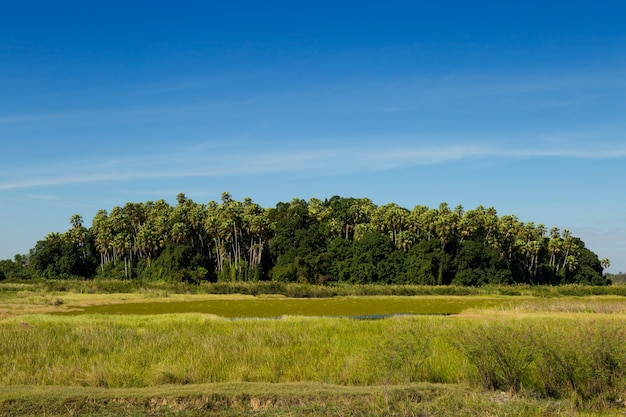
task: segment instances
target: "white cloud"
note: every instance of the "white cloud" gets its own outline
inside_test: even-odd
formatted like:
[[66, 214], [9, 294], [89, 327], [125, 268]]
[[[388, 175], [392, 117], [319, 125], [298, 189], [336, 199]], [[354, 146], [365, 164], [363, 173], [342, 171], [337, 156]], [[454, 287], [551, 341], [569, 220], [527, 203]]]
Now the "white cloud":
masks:
[[[215, 177], [231, 175], [267, 174], [276, 173], [312, 173], [325, 175], [381, 171], [398, 168], [446, 163], [467, 159], [492, 158], [541, 158], [545, 157], [599, 159], [626, 157], [626, 148], [608, 149], [579, 148], [507, 149], [490, 146], [468, 146], [448, 145], [438, 146], [364, 145], [358, 146], [345, 146], [326, 149], [304, 148], [281, 151], [271, 150], [262, 152], [235, 148], [223, 148], [219, 150], [195, 146], [186, 151], [106, 160], [86, 160], [13, 171], [8, 175], [2, 175], [6, 180], [0, 180], [0, 190], [19, 189], [70, 184], [110, 181], [117, 182], [121, 181], [195, 177]], [[369, 139], [367, 143], [383, 143], [390, 142], [383, 139], [373, 140]]]

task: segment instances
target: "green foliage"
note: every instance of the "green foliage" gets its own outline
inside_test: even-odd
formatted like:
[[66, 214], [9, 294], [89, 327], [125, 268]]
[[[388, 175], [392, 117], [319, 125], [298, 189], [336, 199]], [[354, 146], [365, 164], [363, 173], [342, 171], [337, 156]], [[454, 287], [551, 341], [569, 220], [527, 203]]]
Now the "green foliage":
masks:
[[95, 270], [95, 257], [93, 251], [93, 246], [91, 236], [87, 234], [77, 241], [69, 232], [65, 234], [51, 233], [42, 240], [38, 242], [34, 248], [30, 251], [29, 258], [30, 267], [39, 275], [46, 278], [71, 277], [84, 277], [89, 278], [93, 277]]
[[274, 208], [264, 209], [248, 198], [238, 202], [228, 193], [222, 193], [221, 202], [196, 203], [181, 193], [176, 198], [176, 207], [165, 202], [127, 203], [110, 211], [100, 210], [93, 219], [91, 229], [84, 228], [81, 215], [72, 215], [68, 232], [50, 234], [36, 244], [23, 264], [14, 270], [9, 264], [0, 265], [0, 279], [15, 278], [24, 273], [49, 279], [65, 277], [135, 279], [144, 281], [203, 282], [263, 281], [268, 280], [314, 284], [333, 282], [368, 284], [460, 285], [469, 286], [517, 284], [550, 285], [573, 284], [606, 285], [610, 283], [602, 270], [611, 262], [601, 260], [566, 229], [551, 228], [549, 235], [545, 226], [521, 222], [513, 215], [498, 216], [495, 209], [481, 207], [466, 211], [459, 205], [452, 211], [445, 202], [434, 208], [418, 206], [410, 210], [392, 203], [377, 207], [371, 200], [334, 196], [328, 200], [311, 199], [277, 203]]
[[304, 200], [294, 200], [290, 203], [279, 203], [276, 208], [270, 212], [274, 232], [270, 252], [275, 263], [271, 273], [272, 279], [287, 282], [301, 282], [316, 283], [324, 281], [330, 267], [328, 254], [323, 254], [326, 244], [318, 222], [309, 214], [308, 205]]
[[584, 243], [580, 239], [576, 239], [576, 241], [579, 251], [577, 262], [579, 267], [570, 273], [572, 282], [574, 283], [586, 285], [607, 285], [607, 278], [603, 274], [603, 269], [597, 255], [585, 247]]
[[366, 232], [360, 239], [352, 242], [339, 238], [332, 241], [329, 249], [332, 256], [332, 263], [330, 270], [339, 281], [357, 284], [369, 284], [374, 283], [387, 284], [404, 282], [404, 254], [396, 249], [391, 239], [386, 236], [376, 232]]
[[452, 284], [459, 285], [467, 285], [474, 286], [488, 284], [511, 284], [513, 280], [511, 271], [495, 249], [476, 240], [466, 240], [460, 243], [458, 251], [454, 258], [455, 276], [452, 280]]
[[0, 260], [0, 281], [8, 278], [10, 279], [14, 277], [18, 272], [21, 268], [17, 263], [11, 260]]
[[173, 282], [180, 282], [199, 283], [207, 278], [208, 272], [203, 266], [206, 262], [202, 255], [194, 250], [191, 246], [185, 245], [168, 245], [157, 259], [149, 263], [144, 261], [139, 264], [139, 278], [146, 280], [161, 280]]
[[406, 262], [406, 275], [408, 283], [422, 285], [445, 285], [450, 283], [450, 270], [451, 256], [442, 249], [440, 243], [435, 240], [423, 240], [416, 244], [409, 250]]

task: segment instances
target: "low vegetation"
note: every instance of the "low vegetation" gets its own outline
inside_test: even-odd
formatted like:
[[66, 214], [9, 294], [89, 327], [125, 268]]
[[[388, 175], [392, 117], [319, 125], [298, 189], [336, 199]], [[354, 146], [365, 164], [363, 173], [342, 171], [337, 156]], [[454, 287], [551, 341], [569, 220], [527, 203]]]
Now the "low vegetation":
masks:
[[[626, 386], [626, 302], [621, 295], [588, 295], [610, 287], [549, 287], [525, 286], [513, 289], [520, 295], [502, 295], [506, 287], [458, 288], [471, 291], [471, 296], [411, 296], [415, 303], [440, 303], [440, 308], [463, 299], [465, 310], [454, 316], [395, 316], [371, 321], [337, 317], [283, 316], [277, 319], [246, 318], [232, 319], [201, 313], [142, 315], [115, 314], [49, 315], [90, 305], [143, 305], [223, 300], [308, 302], [317, 300], [285, 299], [276, 294], [232, 295], [190, 294], [181, 287], [151, 287], [113, 295], [102, 289], [114, 289], [116, 282], [100, 282], [104, 288], [83, 288], [98, 281], [45, 281], [0, 284], [0, 411], [0, 415], [150, 415], [154, 416], [203, 415], [233, 416], [334, 415], [391, 415], [600, 416], [623, 415]], [[342, 287], [352, 294], [335, 300], [366, 303], [382, 299], [390, 302], [408, 297], [359, 297], [355, 286]], [[246, 283], [230, 288], [248, 288], [267, 283]], [[429, 286], [424, 289], [444, 292], [443, 288]], [[408, 287], [418, 293], [421, 287]]]
[[612, 283], [617, 284], [626, 284], [626, 273], [620, 272], [615, 274], [607, 273], [606, 276]]
[[321, 285], [302, 283], [290, 283], [270, 281], [246, 282], [204, 282], [197, 284], [182, 282], [150, 281], [115, 279], [96, 279], [92, 280], [74, 279], [67, 280], [57, 279], [30, 279], [0, 283], [0, 297], [13, 295], [17, 292], [25, 291], [50, 294], [56, 293], [111, 294], [136, 293], [143, 294], [235, 294], [252, 295], [275, 294], [295, 298], [321, 298], [343, 296], [366, 296], [370, 295], [407, 296], [425, 296], [429, 295], [452, 296], [491, 295], [547, 297], [609, 295], [626, 296], [626, 285], [598, 286], [591, 286], [574, 284], [558, 286], [526, 285], [487, 285], [476, 287], [461, 286], [399, 285], [368, 284], [364, 285], [341, 283]]
[[542, 318], [501, 318], [495, 322], [437, 317], [398, 317], [382, 320], [320, 319], [289, 317], [278, 320], [253, 319], [234, 321], [198, 314], [156, 316], [86, 316], [70, 317], [30, 316], [4, 320], [0, 324], [0, 355], [5, 359], [0, 365], [0, 385], [61, 385], [101, 387], [146, 387], [167, 384], [194, 384], [224, 382], [260, 382], [285, 383], [314, 381], [342, 385], [395, 385], [416, 382], [465, 383], [475, 387], [554, 398], [578, 398], [582, 401], [617, 401], [625, 390], [626, 353], [622, 348], [626, 342], [623, 320], [574, 315], [546, 320]]

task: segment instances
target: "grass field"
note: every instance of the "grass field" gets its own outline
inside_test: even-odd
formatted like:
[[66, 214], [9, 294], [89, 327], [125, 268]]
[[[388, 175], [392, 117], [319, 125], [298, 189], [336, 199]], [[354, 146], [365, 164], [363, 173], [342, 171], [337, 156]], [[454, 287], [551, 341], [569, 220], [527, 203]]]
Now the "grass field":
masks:
[[[276, 314], [270, 320], [254, 313], [254, 306], [262, 312], [275, 303], [304, 311], [312, 300], [248, 295], [171, 294], [157, 291], [116, 294], [92, 294], [37, 290], [21, 287], [0, 287], [0, 415], [270, 415], [373, 415], [598, 416], [626, 414], [623, 399], [626, 392], [626, 300], [617, 296], [572, 296], [546, 297], [521, 296], [341, 297], [330, 300], [346, 306], [397, 306], [403, 303], [426, 306], [429, 313], [447, 313], [453, 305], [457, 314], [448, 316], [420, 315], [396, 316], [378, 320], [355, 320], [350, 318]], [[205, 312], [171, 312], [174, 305], [187, 303], [218, 304], [226, 301], [228, 308], [248, 311], [257, 318], [230, 319]], [[138, 306], [169, 307], [160, 314], [136, 314]], [[353, 315], [330, 309], [324, 302], [312, 305], [334, 316]], [[73, 312], [81, 315], [66, 316], [49, 313]], [[113, 308], [94, 314], [93, 308]]]

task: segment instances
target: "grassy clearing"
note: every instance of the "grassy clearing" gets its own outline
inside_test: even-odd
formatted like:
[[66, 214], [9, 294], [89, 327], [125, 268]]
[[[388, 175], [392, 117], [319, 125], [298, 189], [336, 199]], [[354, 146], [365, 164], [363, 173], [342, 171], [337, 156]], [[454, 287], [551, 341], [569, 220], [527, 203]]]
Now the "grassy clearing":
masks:
[[[506, 297], [502, 296], [458, 297], [473, 300], [498, 299], [497, 305], [474, 307], [457, 316], [407, 316], [365, 321], [337, 318], [313, 318], [288, 316], [277, 319], [227, 319], [208, 314], [116, 315], [85, 315], [70, 317], [31, 313], [39, 311], [60, 311], [80, 306], [156, 302], [167, 304], [190, 300], [287, 301], [277, 296], [174, 294], [159, 290], [119, 294], [90, 294], [74, 292], [49, 292], [18, 286], [0, 293], [0, 308], [6, 309], [0, 323], [0, 415], [151, 415], [156, 416], [201, 415], [235, 416], [324, 415], [367, 415], [602, 416], [626, 414], [623, 401], [626, 390], [626, 300], [615, 296]], [[442, 303], [455, 297], [413, 297]], [[370, 297], [362, 300], [393, 300], [388, 297]]]
[[399, 317], [373, 321], [358, 321], [346, 319], [288, 317], [278, 320], [245, 319], [233, 321], [200, 314], [151, 316], [82, 316], [74, 317], [24, 316], [0, 321], [0, 386], [27, 385], [52, 385], [121, 388], [232, 382], [285, 383], [317, 382], [350, 386], [395, 386], [419, 382], [456, 384], [537, 398], [568, 399], [583, 407], [606, 407], [620, 404], [626, 385], [624, 378], [626, 370], [626, 333], [623, 316], [566, 315], [548, 320], [535, 316], [503, 318], [493, 321], [436, 317]]

